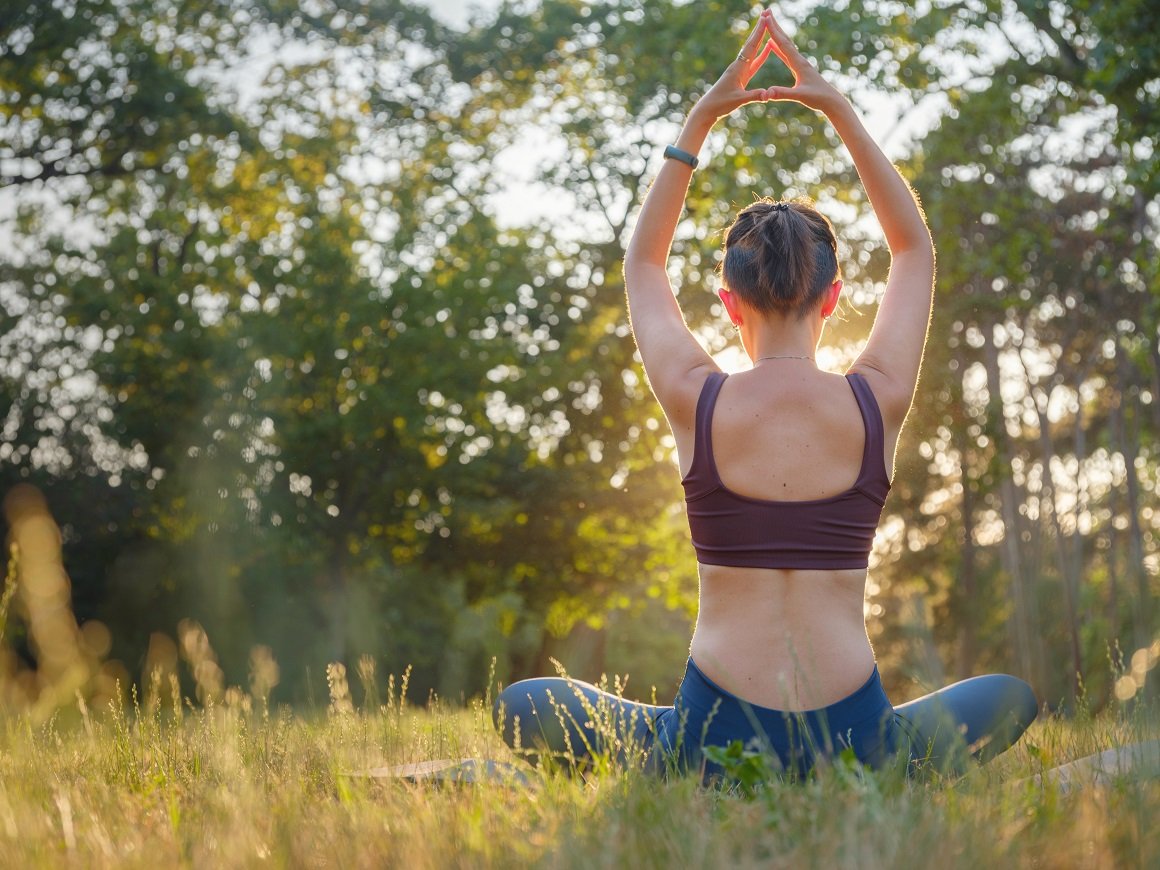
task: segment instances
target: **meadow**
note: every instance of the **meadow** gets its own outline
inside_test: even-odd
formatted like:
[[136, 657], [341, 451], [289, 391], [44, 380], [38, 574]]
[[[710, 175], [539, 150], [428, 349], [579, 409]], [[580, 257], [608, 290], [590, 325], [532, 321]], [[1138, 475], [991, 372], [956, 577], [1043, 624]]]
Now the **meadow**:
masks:
[[799, 783], [772, 781], [750, 788], [706, 789], [689, 778], [661, 781], [606, 764], [584, 777], [527, 767], [527, 784], [494, 781], [451, 785], [362, 776], [369, 769], [441, 758], [513, 758], [492, 730], [487, 698], [456, 706], [431, 697], [424, 705], [405, 701], [405, 681], [388, 680], [380, 697], [372, 674], [357, 709], [343, 673], [332, 673], [330, 706], [311, 712], [267, 708], [262, 693], [228, 692], [203, 704], [179, 698], [177, 682], [155, 682], [142, 700], [90, 710], [82, 701], [38, 724], [26, 715], [8, 716], [0, 727], [0, 867], [152, 867], [156, 866], [467, 867], [1160, 867], [1160, 828], [1155, 825], [1160, 782], [1142, 770], [1069, 790], [1035, 775], [1053, 766], [1114, 746], [1154, 737], [1154, 711], [1141, 704], [1114, 714], [1041, 717], [1016, 748], [959, 779], [871, 772], [840, 762]]

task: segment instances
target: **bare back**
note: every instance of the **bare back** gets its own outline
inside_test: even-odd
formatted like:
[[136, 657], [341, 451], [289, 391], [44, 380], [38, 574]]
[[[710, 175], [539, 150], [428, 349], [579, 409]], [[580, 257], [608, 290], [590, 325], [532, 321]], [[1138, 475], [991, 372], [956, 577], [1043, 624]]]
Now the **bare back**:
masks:
[[[700, 607], [691, 656], [708, 676], [728, 690], [760, 706], [796, 711], [825, 706], [856, 691], [871, 673], [875, 661], [865, 632], [863, 603], [866, 571], [742, 568], [700, 564]], [[841, 375], [817, 371], [809, 361], [787, 361], [731, 376], [722, 388], [711, 420], [713, 455], [722, 484], [736, 494], [755, 499], [792, 502], [824, 499], [848, 489], [859, 476], [866, 434], [863, 419], [850, 386]], [[691, 430], [676, 430], [682, 474], [688, 474], [695, 444]], [[884, 461], [890, 470], [897, 433], [887, 431]]]

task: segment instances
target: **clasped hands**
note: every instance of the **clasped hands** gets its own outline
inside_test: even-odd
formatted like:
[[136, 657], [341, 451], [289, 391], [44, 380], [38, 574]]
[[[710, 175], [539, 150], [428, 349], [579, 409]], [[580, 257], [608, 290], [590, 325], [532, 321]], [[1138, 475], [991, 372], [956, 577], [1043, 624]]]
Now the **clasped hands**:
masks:
[[[801, 53], [775, 19], [770, 9], [763, 9], [757, 23], [738, 55], [714, 85], [699, 100], [694, 111], [716, 121], [743, 105], [756, 102], [793, 101], [824, 113], [842, 98], [839, 92], [824, 79], [809, 59]], [[776, 87], [748, 89], [749, 84], [771, 53], [776, 54], [794, 76], [793, 87]]]

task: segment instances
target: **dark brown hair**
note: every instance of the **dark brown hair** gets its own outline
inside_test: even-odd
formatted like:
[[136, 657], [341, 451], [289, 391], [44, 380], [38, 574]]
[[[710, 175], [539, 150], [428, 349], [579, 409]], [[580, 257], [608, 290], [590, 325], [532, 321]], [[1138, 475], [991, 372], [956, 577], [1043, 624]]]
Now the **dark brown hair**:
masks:
[[831, 223], [806, 200], [776, 201], [766, 197], [743, 209], [726, 232], [721, 272], [725, 285], [756, 310], [766, 313], [794, 314], [799, 318], [806, 316], [822, 299], [826, 290], [838, 277], [837, 244]]

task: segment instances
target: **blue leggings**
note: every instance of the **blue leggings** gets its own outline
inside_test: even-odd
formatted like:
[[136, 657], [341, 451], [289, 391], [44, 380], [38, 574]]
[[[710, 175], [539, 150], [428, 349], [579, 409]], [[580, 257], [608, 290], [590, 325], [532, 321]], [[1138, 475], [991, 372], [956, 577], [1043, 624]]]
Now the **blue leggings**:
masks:
[[699, 772], [705, 782], [723, 778], [724, 770], [704, 757], [703, 748], [741, 741], [746, 748], [765, 751], [782, 770], [801, 777], [819, 760], [850, 749], [866, 765], [879, 768], [904, 753], [913, 761], [929, 764], [952, 775], [965, 771], [971, 757], [984, 761], [1011, 746], [1036, 717], [1038, 704], [1029, 684], [1008, 675], [988, 675], [968, 679], [894, 708], [887, 699], [877, 668], [860, 690], [826, 708], [800, 712], [787, 712], [750, 704], [712, 682], [690, 658], [673, 706], [658, 706], [629, 701], [584, 682], [559, 677], [524, 680], [505, 687], [495, 702], [495, 723], [507, 744], [536, 764], [548, 755], [566, 764], [584, 767], [593, 754], [608, 753], [615, 759], [644, 758], [646, 768], [661, 773], [673, 770]]

